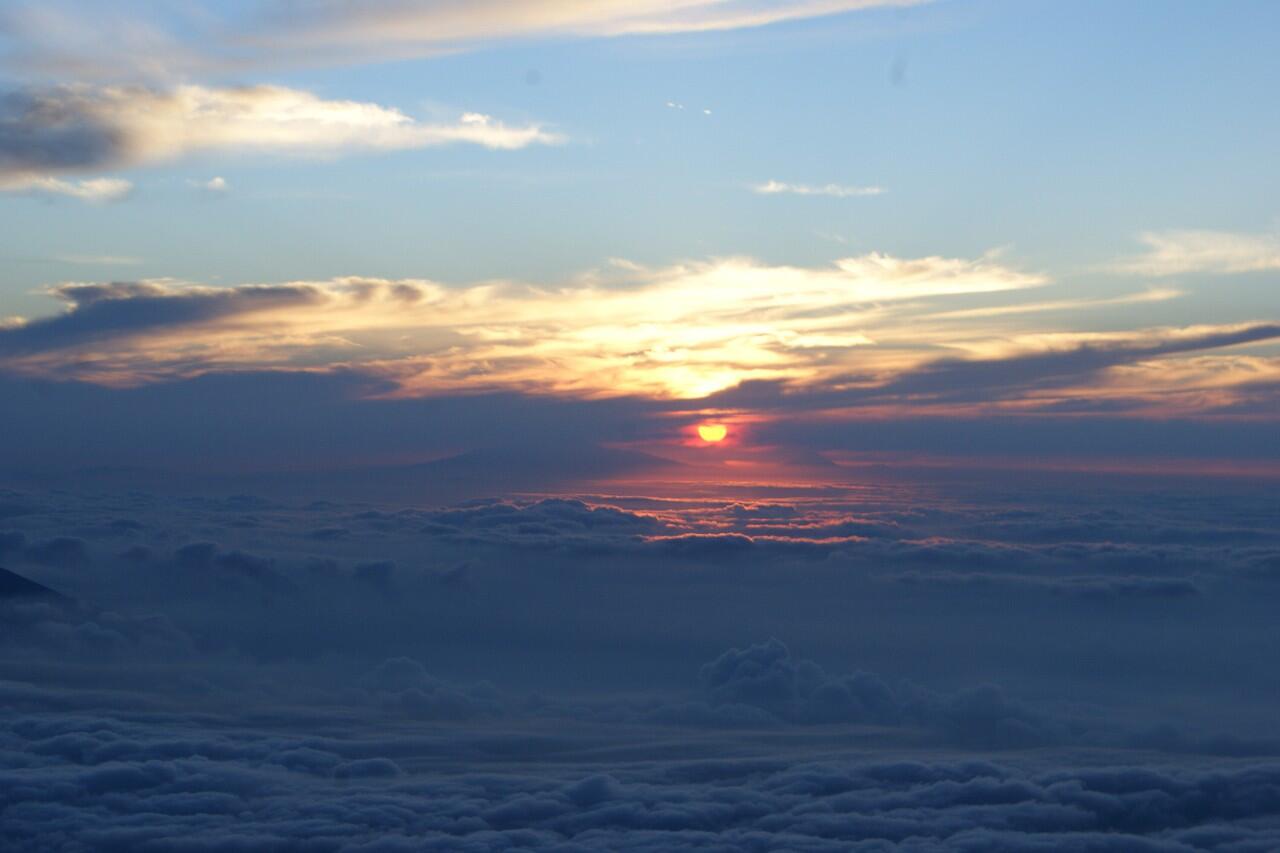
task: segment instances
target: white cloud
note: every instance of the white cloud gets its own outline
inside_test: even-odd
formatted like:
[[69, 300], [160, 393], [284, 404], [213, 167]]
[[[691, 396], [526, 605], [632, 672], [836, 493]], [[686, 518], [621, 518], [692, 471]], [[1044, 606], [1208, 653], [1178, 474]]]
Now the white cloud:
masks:
[[1145, 232], [1138, 238], [1148, 248], [1145, 253], [1111, 264], [1110, 269], [1120, 273], [1158, 277], [1197, 273], [1236, 274], [1280, 269], [1280, 233], [1241, 233], [1206, 230], [1173, 230], [1161, 232]]
[[229, 191], [230, 187], [229, 183], [221, 176], [216, 176], [206, 181], [198, 180], [189, 180], [187, 184], [193, 188], [214, 194], [223, 194]]
[[12, 95], [0, 103], [0, 120], [14, 130], [0, 140], [0, 180], [9, 187], [37, 190], [99, 200], [120, 197], [128, 183], [111, 178], [67, 183], [54, 175], [153, 164], [196, 152], [225, 150], [328, 155], [349, 151], [412, 149], [462, 143], [506, 150], [562, 142], [562, 137], [535, 124], [512, 126], [484, 114], [469, 112], [450, 122], [421, 122], [396, 109], [366, 102], [327, 100], [307, 91], [275, 86], [218, 88], [190, 85], [164, 90], [136, 87], [92, 87], [80, 85]]
[[97, 178], [82, 180], [66, 180], [45, 175], [29, 175], [0, 180], [0, 192], [17, 193], [31, 193], [45, 195], [64, 196], [94, 203], [103, 203], [117, 201], [129, 195], [133, 188], [133, 184], [127, 180], [111, 178]]
[[753, 192], [764, 195], [789, 194], [807, 196], [824, 196], [842, 198], [880, 195], [886, 191], [879, 186], [858, 186], [830, 183], [823, 185], [812, 185], [791, 183], [769, 180], [769, 181], [751, 186]]
[[606, 37], [724, 31], [765, 26], [788, 21], [815, 18], [870, 9], [921, 5], [929, 0], [699, 0], [673, 3], [666, 0], [607, 0], [536, 0], [514, 4], [505, 0], [472, 0], [466, 3], [406, 3], [399, 0], [368, 0], [359, 4], [338, 4], [322, 0], [304, 0], [291, 4], [264, 41], [287, 46], [351, 47], [355, 45], [375, 45], [390, 51], [414, 47], [427, 51], [441, 51], [488, 41], [560, 36]]
[[927, 4], [933, 0], [658, 0], [479, 0], [440, 2], [404, 0], [363, 0], [359, 3], [334, 0], [265, 0], [236, 4], [201, 0], [179, 3], [105, 3], [98, 0], [6, 0], [0, 14], [0, 64], [57, 79], [154, 80], [192, 79], [213, 73], [242, 73], [251, 69], [342, 64], [450, 54], [516, 40], [642, 36], [735, 30], [882, 8], [898, 8]]

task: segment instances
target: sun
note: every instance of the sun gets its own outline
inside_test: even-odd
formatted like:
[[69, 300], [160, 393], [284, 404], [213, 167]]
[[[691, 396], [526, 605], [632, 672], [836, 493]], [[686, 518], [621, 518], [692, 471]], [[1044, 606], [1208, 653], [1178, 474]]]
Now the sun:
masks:
[[728, 431], [727, 427], [723, 424], [702, 424], [697, 427], [698, 436], [705, 442], [710, 443], [718, 443], [726, 438]]

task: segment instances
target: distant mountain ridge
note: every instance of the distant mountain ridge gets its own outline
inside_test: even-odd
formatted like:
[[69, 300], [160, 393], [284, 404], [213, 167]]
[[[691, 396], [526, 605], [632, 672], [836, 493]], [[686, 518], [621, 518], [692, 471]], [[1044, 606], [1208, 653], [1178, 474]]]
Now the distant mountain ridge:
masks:
[[16, 573], [0, 568], [0, 600], [5, 600], [19, 598], [35, 598], [44, 597], [58, 599], [65, 599], [63, 595], [41, 584]]

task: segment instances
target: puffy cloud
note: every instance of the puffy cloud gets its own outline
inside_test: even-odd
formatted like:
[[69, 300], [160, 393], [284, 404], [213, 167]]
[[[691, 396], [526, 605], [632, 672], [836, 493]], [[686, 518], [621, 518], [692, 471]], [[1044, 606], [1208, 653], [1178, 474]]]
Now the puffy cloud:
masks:
[[73, 85], [43, 90], [19, 90], [0, 97], [0, 189], [46, 191], [100, 200], [118, 197], [129, 189], [126, 181], [110, 179], [70, 182], [55, 176], [153, 164], [201, 151], [224, 150], [330, 155], [353, 150], [399, 150], [462, 143], [507, 150], [559, 142], [561, 137], [534, 124], [513, 127], [480, 113], [465, 113], [456, 121], [444, 123], [419, 122], [399, 110], [365, 102], [326, 100], [308, 91], [276, 86], [225, 88], [188, 85], [167, 89]]
[[439, 769], [431, 759], [439, 744], [403, 734], [357, 744], [337, 736], [308, 736], [264, 727], [220, 735], [182, 718], [161, 719], [148, 726], [106, 716], [16, 716], [5, 724], [0, 793], [7, 815], [0, 835], [9, 849], [290, 849], [361, 851], [606, 849], [624, 851], [694, 849], [912, 850], [1062, 850], [1164, 851], [1269, 849], [1280, 840], [1269, 819], [1280, 802], [1280, 770], [1267, 763], [1195, 763], [1178, 766], [1118, 758], [1108, 765], [1045, 751], [1033, 762], [994, 761], [962, 755], [809, 759], [783, 755], [765, 759], [715, 754], [632, 762], [587, 756], [573, 762], [538, 760], [537, 738], [508, 741], [527, 756], [515, 764], [478, 752], [466, 769]]
[[775, 639], [765, 643], [728, 651], [702, 667], [701, 676], [714, 704], [740, 704], [757, 707], [783, 719], [805, 722], [860, 722], [893, 723], [900, 719], [902, 710], [891, 689], [876, 675], [865, 673], [833, 678], [814, 662], [794, 659], [785, 645]]
[[[991, 849], [1268, 849], [1276, 841], [1266, 817], [1278, 808], [1270, 673], [1278, 545], [1272, 490], [1233, 481], [1215, 489], [1040, 476], [1030, 486], [930, 483], [738, 489], [731, 497], [690, 492], [473, 501], [447, 507], [365, 503], [310, 489], [304, 499], [162, 497], [141, 493], [0, 491], [4, 561], [40, 583], [96, 605], [36, 597], [4, 601], [0, 621], [0, 844], [7, 849], [173, 849], [196, 837], [200, 847], [354, 849], [684, 849]], [[695, 533], [742, 543], [731, 561], [662, 549], [647, 540]], [[86, 558], [75, 565], [31, 560], [28, 546], [76, 535]], [[840, 530], [851, 534], [819, 560], [790, 559], [769, 537], [824, 543]], [[395, 561], [394, 596], [360, 581], [359, 566]], [[255, 579], [267, 569], [293, 585], [274, 595]], [[108, 556], [128, 547], [148, 547], [149, 559]], [[784, 633], [792, 644], [739, 640]], [[340, 528], [346, 535], [314, 539], [310, 531]]]

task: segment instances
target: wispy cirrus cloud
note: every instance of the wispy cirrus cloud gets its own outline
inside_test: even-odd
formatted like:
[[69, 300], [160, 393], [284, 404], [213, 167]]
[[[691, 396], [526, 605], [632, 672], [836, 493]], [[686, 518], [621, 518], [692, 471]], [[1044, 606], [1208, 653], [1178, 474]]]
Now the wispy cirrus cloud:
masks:
[[51, 79], [146, 80], [166, 81], [198, 75], [276, 67], [328, 65], [453, 54], [505, 42], [547, 39], [647, 36], [731, 31], [877, 9], [925, 5], [933, 0], [698, 0], [692, 2], [561, 0], [476, 0], [466, 3], [431, 0], [369, 0], [358, 4], [331, 0], [251, 0], [243, 4], [123, 2], [108, 4], [78, 0], [14, 0], [0, 12], [0, 63]]
[[341, 48], [372, 45], [396, 54], [405, 50], [444, 52], [493, 41], [545, 37], [609, 37], [727, 31], [874, 9], [922, 5], [930, 0], [700, 0], [675, 3], [647, 0], [628, 2], [594, 2], [590, 0], [539, 0], [517, 4], [494, 0], [459, 3], [404, 0], [378, 0], [357, 4], [319, 0], [303, 0], [299, 2], [273, 3], [268, 14], [269, 25], [262, 41], [278, 45]]
[[931, 315], [931, 319], [971, 319], [1073, 310], [1168, 301], [1180, 297], [1183, 291], [1170, 288], [1153, 288], [1143, 292], [1115, 297], [1092, 299], [1061, 300], [957, 310], [936, 313]]
[[885, 193], [883, 187], [846, 185], [831, 183], [819, 185], [780, 182], [775, 180], [771, 180], [754, 185], [750, 188], [754, 193], [764, 195], [779, 195], [784, 194], [806, 196], [823, 196], [839, 198], [875, 196]]
[[137, 87], [94, 87], [78, 85], [13, 92], [0, 98], [0, 189], [45, 191], [94, 200], [118, 198], [129, 189], [126, 181], [106, 177], [72, 183], [59, 176], [160, 163], [200, 151], [254, 151], [293, 155], [332, 155], [353, 151], [403, 150], [453, 144], [470, 144], [492, 149], [510, 150], [563, 141], [563, 137], [536, 124], [510, 125], [480, 113], [465, 113], [455, 121], [440, 123], [421, 122], [398, 110], [373, 103], [324, 99], [308, 91], [276, 86], [221, 88], [189, 85], [168, 89]]
[[1161, 277], [1183, 274], [1237, 274], [1280, 269], [1280, 233], [1244, 233], [1208, 230], [1173, 230], [1140, 234], [1139, 239], [1147, 248], [1143, 253], [1110, 264], [1110, 270], [1126, 274]]

